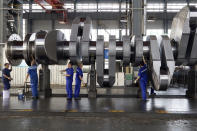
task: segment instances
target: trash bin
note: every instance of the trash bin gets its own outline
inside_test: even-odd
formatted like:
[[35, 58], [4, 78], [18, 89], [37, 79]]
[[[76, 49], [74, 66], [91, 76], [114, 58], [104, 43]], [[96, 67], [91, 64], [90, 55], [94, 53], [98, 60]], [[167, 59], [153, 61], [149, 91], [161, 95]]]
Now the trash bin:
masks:
[[125, 75], [125, 86], [128, 87], [132, 85], [132, 79], [133, 81], [132, 77], [133, 79], [133, 74], [127, 73]]
[[18, 99], [21, 100], [24, 98], [24, 93], [22, 89], [19, 89], [18, 92]]

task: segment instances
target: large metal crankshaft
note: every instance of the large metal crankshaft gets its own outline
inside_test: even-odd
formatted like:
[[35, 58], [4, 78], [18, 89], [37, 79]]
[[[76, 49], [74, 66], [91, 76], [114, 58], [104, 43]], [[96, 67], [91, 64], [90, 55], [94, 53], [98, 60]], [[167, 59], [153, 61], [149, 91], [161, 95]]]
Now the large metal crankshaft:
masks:
[[64, 35], [60, 30], [55, 30], [47, 32], [43, 31], [31, 34], [27, 34], [23, 42], [18, 35], [14, 34], [9, 38], [6, 47], [6, 55], [8, 60], [12, 65], [16, 66], [20, 64], [22, 59], [25, 59], [28, 66], [33, 56], [39, 64], [45, 64], [49, 65], [58, 64], [65, 64], [69, 59], [75, 64], [79, 61], [83, 61], [84, 64], [89, 65], [93, 62], [96, 62], [97, 83], [102, 87], [112, 87], [115, 82], [116, 60], [121, 60], [125, 66], [130, 64], [137, 65], [142, 61], [143, 56], [148, 59], [148, 64], [150, 68], [151, 78], [153, 86], [156, 90], [166, 90], [170, 83], [175, 69], [175, 61], [177, 65], [185, 64], [183, 65], [194, 65], [197, 61], [197, 53], [194, 51], [197, 47], [196, 27], [197, 21], [197, 14], [195, 17], [196, 8], [192, 7], [185, 7], [177, 14], [173, 21], [172, 28], [171, 39], [167, 36], [161, 36], [162, 40], [159, 44], [157, 37], [153, 35], [147, 36], [147, 40], [144, 42], [142, 36], [133, 36], [133, 40], [128, 36], [123, 36], [121, 41], [116, 41], [115, 35], [109, 36], [109, 40], [107, 48], [109, 51], [109, 68], [105, 70], [105, 61], [104, 54], [105, 44], [103, 35], [98, 35], [96, 41], [91, 41], [91, 32], [92, 22], [89, 17], [83, 18], [75, 18], [72, 24], [71, 31], [70, 41], [64, 40]]

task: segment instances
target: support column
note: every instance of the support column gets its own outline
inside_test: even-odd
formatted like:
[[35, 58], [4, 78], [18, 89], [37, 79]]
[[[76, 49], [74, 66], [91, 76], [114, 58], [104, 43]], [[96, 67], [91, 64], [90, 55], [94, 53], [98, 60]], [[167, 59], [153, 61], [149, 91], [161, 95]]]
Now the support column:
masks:
[[164, 6], [163, 19], [163, 24], [164, 34], [168, 34], [168, 24], [167, 11], [167, 0], [164, 0]]
[[143, 23], [144, 23], [143, 20], [144, 22], [143, 16], [144, 8], [143, 10], [144, 0], [132, 0], [132, 9], [133, 7], [132, 12], [133, 13], [131, 21], [132, 21], [132, 28], [131, 32], [132, 30], [132, 35], [138, 36], [142, 36], [143, 32], [143, 26], [144, 28]]
[[21, 37], [22, 39], [23, 37], [23, 3], [19, 4], [18, 3], [16, 9], [19, 9], [20, 10], [15, 19], [16, 23], [15, 22], [17, 29], [17, 35], [18, 33]]
[[95, 62], [94, 58], [91, 58], [91, 64], [90, 79], [90, 86], [88, 92], [88, 97], [91, 98], [96, 98], [97, 94], [96, 85], [96, 73], [95, 66]]
[[51, 23], [52, 22], [51, 28], [52, 26], [52, 28], [50, 29], [55, 30], [55, 19], [52, 19]]
[[[29, 18], [27, 20], [27, 33], [33, 33], [33, 29], [32, 28], [33, 24], [33, 20]], [[29, 13], [33, 12], [32, 11], [32, 5], [33, 1], [31, 0], [29, 0]]]
[[77, 0], [74, 0], [74, 14], [76, 18], [76, 8]]
[[190, 3], [190, 0], [186, 0], [187, 4], [188, 7]]
[[[127, 18], [129, 13], [131, 12], [130, 9], [128, 14], [128, 6], [129, 1], [128, 3], [129, 0], [126, 0], [126, 16]], [[126, 28], [125, 31], [127, 32], [125, 33], [127, 37], [128, 33], [128, 24], [132, 21], [131, 18], [129, 22], [128, 20], [125, 27]], [[130, 25], [129, 24], [130, 28], [129, 26], [130, 30], [130, 34], [132, 32], [131, 29], [132, 31], [132, 26]]]
[[[96, 30], [97, 34], [96, 34], [98, 37], [98, 31], [99, 21], [97, 18], [96, 22]], [[98, 19], [98, 12], [99, 14], [98, 9], [98, 0], [96, 0], [97, 10], [97, 17]]]
[[[1, 43], [5, 43], [7, 40], [7, 19], [6, 15], [7, 17], [6, 13], [7, 15], [7, 10], [2, 9], [5, 8], [7, 8], [7, 0], [0, 0], [0, 42]], [[1, 71], [3, 67], [3, 60], [4, 62], [3, 57], [3, 46], [0, 44], [0, 72]]]
[[121, 42], [122, 36], [122, 29], [121, 20], [121, 16], [122, 10], [121, 12], [122, 7], [121, 6], [122, 0], [119, 0], [119, 39]]
[[197, 98], [197, 66], [193, 67], [188, 73], [188, 82], [187, 80], [188, 84], [188, 90], [186, 92], [186, 97], [190, 98], [195, 99]]
[[48, 67], [48, 65], [44, 65], [43, 63], [42, 68], [42, 76], [40, 80], [42, 81], [40, 81], [41, 85], [40, 89], [44, 91], [44, 97], [47, 98], [45, 97], [50, 97], [52, 95], [52, 91], [50, 87], [50, 71]]

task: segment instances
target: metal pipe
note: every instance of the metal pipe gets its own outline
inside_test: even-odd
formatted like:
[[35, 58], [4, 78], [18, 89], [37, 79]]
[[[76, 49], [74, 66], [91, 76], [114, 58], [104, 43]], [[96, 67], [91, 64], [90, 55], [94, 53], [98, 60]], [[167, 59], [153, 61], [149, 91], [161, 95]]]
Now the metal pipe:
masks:
[[24, 58], [23, 55], [23, 42], [19, 41], [10, 41], [9, 43], [8, 41], [7, 47], [6, 51], [7, 49], [7, 56], [12, 59], [23, 59]]
[[116, 59], [121, 60], [123, 59], [123, 42], [121, 41], [117, 41], [116, 44]]
[[119, 59], [123, 59], [123, 47], [121, 46], [116, 46], [116, 59], [121, 60]]
[[94, 55], [96, 55], [96, 46], [89, 46], [89, 54]]
[[58, 59], [62, 60], [70, 58], [69, 57], [69, 42], [67, 41], [61, 41], [63, 42], [58, 42], [57, 45], [57, 55]]

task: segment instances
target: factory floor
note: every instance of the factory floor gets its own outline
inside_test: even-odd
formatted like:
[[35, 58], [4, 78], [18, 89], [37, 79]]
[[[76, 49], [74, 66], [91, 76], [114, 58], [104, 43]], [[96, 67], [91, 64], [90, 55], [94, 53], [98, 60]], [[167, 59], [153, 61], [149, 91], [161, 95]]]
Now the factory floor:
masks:
[[[85, 95], [86, 89], [81, 89], [82, 96], [81, 100], [77, 100], [67, 101], [65, 96], [54, 96], [47, 99], [41, 98], [37, 100], [33, 100], [29, 97], [27, 97], [23, 100], [18, 100], [17, 96], [11, 96], [10, 99], [6, 99], [0, 98], [0, 131], [20, 131], [24, 130], [31, 131], [63, 131], [67, 130], [72, 131], [139, 131], [143, 130], [150, 131], [197, 131], [197, 100], [188, 99], [184, 97], [185, 92], [185, 88], [172, 88], [165, 92], [157, 92], [157, 97], [149, 97], [147, 102], [143, 102], [140, 98], [136, 98], [134, 94], [136, 94], [136, 90], [132, 88], [114, 88], [112, 89], [98, 89], [99, 98], [93, 99], [88, 99]], [[52, 93], [60, 94], [61, 89], [55, 89]], [[125, 93], [127, 97], [123, 97]], [[106, 93], [106, 96], [103, 94]]]

